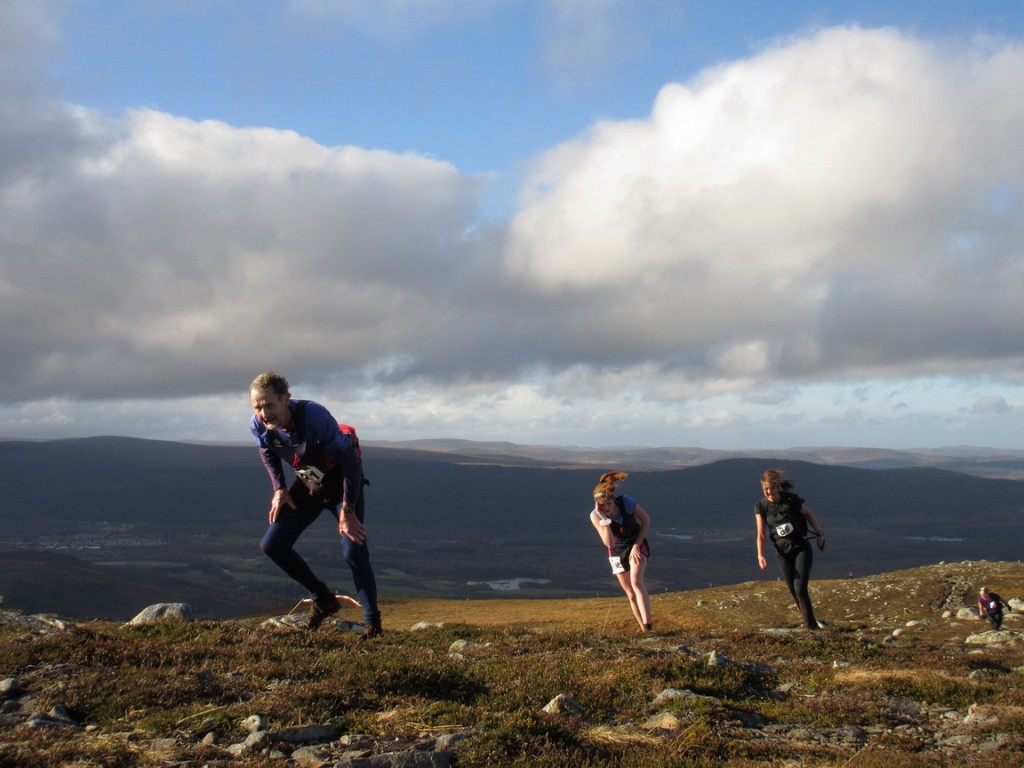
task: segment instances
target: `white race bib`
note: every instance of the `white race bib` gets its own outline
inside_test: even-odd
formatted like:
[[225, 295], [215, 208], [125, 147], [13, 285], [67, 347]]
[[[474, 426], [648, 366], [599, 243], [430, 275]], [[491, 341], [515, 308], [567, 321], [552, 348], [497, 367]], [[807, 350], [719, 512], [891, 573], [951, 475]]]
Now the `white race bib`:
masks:
[[307, 467], [296, 469], [295, 473], [298, 478], [303, 481], [306, 486], [312, 491], [319, 489], [324, 477], [324, 472], [314, 466]]
[[777, 526], [775, 530], [778, 537], [785, 537], [791, 534], [794, 530], [793, 525], [788, 522]]
[[610, 556], [609, 559], [613, 574], [617, 574], [625, 572], [625, 568], [623, 565], [621, 556]]

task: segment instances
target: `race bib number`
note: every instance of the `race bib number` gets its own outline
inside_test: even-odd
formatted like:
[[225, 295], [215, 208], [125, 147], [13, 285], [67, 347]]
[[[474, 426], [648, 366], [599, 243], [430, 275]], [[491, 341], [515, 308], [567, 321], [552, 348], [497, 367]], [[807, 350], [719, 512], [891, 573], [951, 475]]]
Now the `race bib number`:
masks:
[[793, 525], [789, 523], [783, 523], [785, 524], [778, 525], [775, 530], [778, 537], [784, 537], [788, 536], [793, 533], [794, 529]]
[[324, 478], [324, 474], [321, 470], [314, 466], [304, 467], [295, 471], [296, 476], [311, 490], [317, 490], [320, 486]]
[[610, 556], [609, 560], [613, 574], [617, 574], [625, 572], [625, 568], [622, 562], [621, 556]]

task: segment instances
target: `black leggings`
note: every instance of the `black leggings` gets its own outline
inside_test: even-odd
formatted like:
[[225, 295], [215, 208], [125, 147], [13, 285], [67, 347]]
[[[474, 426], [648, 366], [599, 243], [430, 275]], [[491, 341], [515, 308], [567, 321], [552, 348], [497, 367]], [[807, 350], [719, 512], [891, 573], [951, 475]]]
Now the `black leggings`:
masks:
[[810, 546], [806, 544], [787, 554], [776, 552], [778, 564], [782, 575], [792, 596], [796, 602], [801, 614], [805, 626], [809, 629], [818, 629], [819, 625], [816, 621], [808, 591], [808, 584], [813, 561], [813, 552]]
[[1003, 619], [1003, 613], [1001, 610], [994, 612], [986, 611], [986, 617], [989, 622], [992, 629], [997, 631], [1000, 630]]
[[[276, 522], [270, 524], [261, 542], [261, 548], [285, 573], [317, 597], [333, 593], [314, 573], [304, 559], [293, 549], [299, 537], [317, 518], [323, 510], [325, 502], [312, 498], [300, 481], [296, 481], [289, 490], [297, 508], [293, 509], [286, 505], [280, 509]], [[370, 561], [367, 541], [357, 545], [346, 536], [335, 534], [340, 540], [343, 557], [351, 569], [359, 602], [363, 609], [365, 622], [379, 620], [376, 582]], [[361, 492], [356, 505], [356, 517], [360, 522], [364, 522], [365, 498]], [[336, 520], [337, 512], [332, 506], [331, 510]], [[337, 523], [333, 523], [333, 529], [337, 532]]]

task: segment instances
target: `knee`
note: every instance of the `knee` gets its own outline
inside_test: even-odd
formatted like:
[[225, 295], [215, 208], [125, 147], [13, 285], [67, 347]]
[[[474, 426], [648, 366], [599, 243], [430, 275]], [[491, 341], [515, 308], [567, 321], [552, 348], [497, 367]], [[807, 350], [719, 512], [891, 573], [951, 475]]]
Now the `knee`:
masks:
[[266, 555], [273, 558], [274, 556], [287, 550], [287, 547], [281, 545], [272, 536], [265, 536], [260, 542], [260, 550]]

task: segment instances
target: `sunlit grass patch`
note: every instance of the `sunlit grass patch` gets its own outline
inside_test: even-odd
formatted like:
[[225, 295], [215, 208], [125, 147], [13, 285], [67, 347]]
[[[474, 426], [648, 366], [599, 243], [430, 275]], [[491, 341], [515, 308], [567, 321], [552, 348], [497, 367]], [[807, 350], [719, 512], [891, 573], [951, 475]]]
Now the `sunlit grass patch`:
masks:
[[979, 701], [989, 699], [992, 693], [987, 686], [976, 685], [965, 679], [952, 676], [940, 670], [932, 669], [897, 669], [893, 670], [863, 669], [841, 669], [835, 671], [834, 680], [835, 684], [867, 689], [887, 695], [905, 697], [909, 699], [963, 709]]

